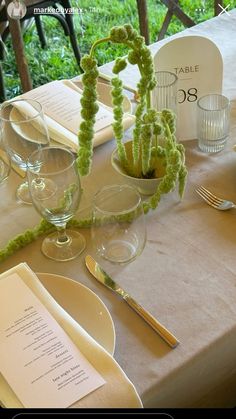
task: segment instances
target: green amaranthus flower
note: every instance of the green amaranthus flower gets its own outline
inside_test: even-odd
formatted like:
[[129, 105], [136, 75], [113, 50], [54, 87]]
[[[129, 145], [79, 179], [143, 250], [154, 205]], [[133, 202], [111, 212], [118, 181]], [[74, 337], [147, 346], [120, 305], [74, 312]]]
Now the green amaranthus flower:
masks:
[[[94, 132], [95, 115], [98, 109], [96, 105], [96, 85], [98, 73], [97, 65], [94, 55], [95, 49], [101, 42], [108, 42], [121, 43], [127, 46], [129, 50], [126, 58], [117, 58], [113, 67], [114, 76], [111, 81], [112, 87], [112, 98], [114, 119], [113, 128], [117, 144], [117, 150], [120, 162], [128, 175], [139, 177], [152, 177], [155, 170], [155, 165], [160, 157], [166, 161], [166, 172], [161, 181], [155, 194], [145, 205], [145, 211], [156, 208], [160, 200], [162, 194], [170, 192], [179, 181], [179, 195], [183, 197], [187, 174], [184, 155], [184, 147], [177, 143], [175, 136], [176, 126], [176, 116], [168, 108], [158, 111], [151, 108], [151, 91], [155, 88], [156, 84], [153, 61], [150, 49], [145, 44], [144, 38], [128, 23], [123, 26], [116, 26], [112, 28], [108, 36], [95, 42], [91, 49], [90, 54], [83, 58], [81, 65], [85, 72], [82, 79], [84, 85], [83, 96], [81, 100], [83, 121], [80, 126], [79, 139], [78, 166], [79, 171], [82, 176], [90, 173], [93, 152], [92, 143]], [[133, 130], [132, 155], [127, 156], [126, 148], [123, 142], [123, 87], [119, 76], [121, 71], [125, 69], [128, 62], [133, 65], [137, 65], [140, 73], [140, 79], [137, 85], [137, 92], [139, 100], [135, 113], [135, 125]]]
[[[93, 147], [94, 127], [96, 115], [99, 108], [97, 102], [97, 81], [99, 73], [94, 53], [97, 46], [103, 42], [123, 43], [129, 50], [127, 58], [117, 58], [113, 68], [114, 77], [112, 79], [112, 97], [114, 113], [113, 129], [117, 144], [118, 153], [120, 161], [130, 175], [137, 175], [138, 167], [141, 161], [141, 176], [145, 177], [152, 176], [156, 163], [160, 159], [165, 161], [165, 173], [159, 183], [155, 194], [142, 204], [146, 214], [150, 209], [154, 209], [158, 206], [162, 195], [171, 192], [178, 185], [179, 196], [183, 197], [187, 175], [187, 169], [185, 165], [185, 150], [183, 145], [177, 143], [175, 135], [176, 127], [176, 116], [169, 109], [157, 110], [151, 108], [151, 91], [155, 88], [156, 84], [153, 62], [150, 50], [145, 44], [144, 39], [130, 24], [112, 28], [108, 36], [95, 42], [91, 49], [90, 54], [83, 57], [81, 61], [81, 66], [84, 71], [82, 78], [84, 88], [81, 100], [81, 115], [83, 119], [80, 125], [78, 136], [79, 146], [77, 161], [78, 171], [82, 177], [90, 173], [93, 154]], [[126, 150], [123, 140], [123, 107], [123, 87], [119, 76], [121, 71], [125, 69], [128, 60], [129, 64], [137, 65], [140, 73], [140, 79], [137, 85], [137, 94], [139, 101], [135, 113], [135, 125], [133, 131], [132, 152], [131, 158], [127, 158]], [[54, 226], [43, 219], [36, 227], [23, 233], [10, 240], [4, 248], [0, 250], [0, 261], [2, 261], [19, 249], [25, 246], [42, 235], [55, 230]], [[73, 219], [68, 222], [68, 227], [79, 228], [86, 228], [92, 226], [92, 216], [81, 220]], [[61, 205], [66, 203], [73, 191], [73, 186], [62, 198]]]

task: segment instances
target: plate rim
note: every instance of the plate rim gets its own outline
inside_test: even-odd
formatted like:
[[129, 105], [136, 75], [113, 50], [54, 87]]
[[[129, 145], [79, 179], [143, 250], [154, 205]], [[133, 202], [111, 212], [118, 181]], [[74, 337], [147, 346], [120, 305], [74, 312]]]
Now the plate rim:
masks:
[[[22, 131], [18, 129], [18, 124], [16, 124], [20, 121], [14, 120], [10, 120], [11, 126], [15, 133], [19, 136], [32, 143], [37, 143], [37, 140], [32, 139], [32, 138], [25, 135], [24, 130], [22, 133]], [[13, 113], [13, 118], [17, 116], [17, 113], [19, 113], [18, 109], [15, 107], [13, 107], [10, 112], [10, 118]], [[34, 126], [33, 128], [37, 131], [38, 131]]]
[[[113, 356], [114, 356], [115, 349], [116, 345], [116, 333], [114, 323], [110, 312], [105, 304], [101, 299], [95, 292], [85, 285], [80, 282], [66, 276], [59, 274], [47, 272], [37, 272], [39, 271], [35, 272], [35, 273], [43, 286], [45, 285], [41, 282], [40, 277], [37, 276], [40, 275], [46, 275], [50, 277], [59, 277], [63, 279], [64, 280], [69, 281], [81, 287], [85, 290], [95, 298], [96, 298], [103, 307], [107, 314], [110, 321], [113, 334], [113, 342], [112, 349], [111, 351], [104, 347], [101, 343], [97, 342], [95, 338], [92, 337], [96, 342], [100, 344], [103, 348]], [[50, 294], [55, 301], [61, 306], [54, 297], [47, 289], [48, 288], [44, 287]], [[78, 323], [78, 321], [68, 312], [67, 313]], [[65, 310], [62, 306], [63, 310], [67, 311], [68, 310]], [[88, 334], [90, 332], [86, 330]]]

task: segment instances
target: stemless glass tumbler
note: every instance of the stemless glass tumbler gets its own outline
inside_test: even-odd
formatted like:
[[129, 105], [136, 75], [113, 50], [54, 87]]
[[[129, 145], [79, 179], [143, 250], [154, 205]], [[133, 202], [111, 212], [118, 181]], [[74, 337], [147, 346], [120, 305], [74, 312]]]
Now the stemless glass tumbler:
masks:
[[178, 79], [175, 73], [167, 71], [157, 71], [155, 74], [157, 85], [152, 93], [152, 106], [159, 111], [166, 108], [171, 109], [176, 115], [177, 111], [177, 83]]
[[218, 94], [210, 94], [202, 97], [198, 100], [197, 105], [197, 135], [199, 148], [203, 151], [209, 153], [213, 153], [218, 152], [224, 149], [227, 140], [229, 136], [230, 108], [230, 102], [228, 98], [222, 95]]
[[[5, 102], [1, 105], [0, 114], [1, 129], [2, 141], [7, 152], [11, 159], [12, 163], [19, 167], [21, 169], [26, 172], [27, 168], [27, 159], [32, 152], [41, 148], [49, 145], [49, 137], [46, 122], [45, 124], [44, 116], [41, 104], [35, 100], [27, 99], [15, 99]], [[24, 181], [17, 189], [17, 196], [18, 200], [24, 203], [31, 204], [31, 200], [28, 187], [28, 183]]]
[[55, 147], [46, 147], [46, 148], [33, 152], [29, 158], [27, 164], [28, 168], [27, 172], [28, 176], [29, 188], [33, 204], [40, 215], [56, 227], [57, 231], [52, 233], [45, 238], [42, 244], [42, 252], [51, 259], [58, 261], [66, 261], [71, 260], [78, 256], [85, 248], [85, 239], [81, 234], [73, 230], [66, 230], [66, 224], [75, 214], [79, 206], [82, 191], [76, 164], [76, 158], [71, 151], [65, 148]]
[[145, 220], [141, 198], [137, 190], [130, 186], [126, 185], [116, 185], [106, 186], [96, 193], [93, 203], [93, 221], [91, 229], [92, 242], [95, 249], [98, 254], [111, 262], [120, 264], [130, 262], [140, 255], [145, 246], [146, 238], [146, 233]]

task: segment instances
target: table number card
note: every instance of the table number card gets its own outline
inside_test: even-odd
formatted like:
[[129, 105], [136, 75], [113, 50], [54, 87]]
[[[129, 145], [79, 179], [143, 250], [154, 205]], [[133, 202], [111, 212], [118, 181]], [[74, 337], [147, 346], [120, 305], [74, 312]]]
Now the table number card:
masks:
[[190, 139], [196, 138], [196, 106], [198, 98], [210, 93], [222, 93], [223, 65], [222, 57], [219, 50], [215, 44], [207, 38], [200, 36], [184, 36], [175, 39], [162, 46], [154, 56], [154, 64], [156, 71], [170, 71], [174, 73], [178, 76], [178, 98], [177, 96], [178, 105], [177, 136], [180, 141]]
[[64, 408], [68, 407], [78, 400], [105, 384], [104, 380], [79, 350], [69, 337], [51, 315], [46, 308], [24, 282], [18, 274], [13, 274], [0, 280], [0, 371], [7, 381], [21, 402], [25, 407], [48, 408], [56, 407]]

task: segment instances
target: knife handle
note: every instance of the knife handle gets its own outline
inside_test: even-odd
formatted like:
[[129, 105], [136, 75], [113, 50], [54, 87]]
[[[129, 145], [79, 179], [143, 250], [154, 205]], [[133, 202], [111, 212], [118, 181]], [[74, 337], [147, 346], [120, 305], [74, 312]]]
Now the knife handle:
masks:
[[128, 295], [124, 297], [124, 298], [131, 308], [135, 310], [157, 333], [164, 339], [171, 348], [175, 348], [179, 343], [179, 342], [175, 336], [171, 333], [156, 319], [147, 311], [140, 305], [131, 297]]

